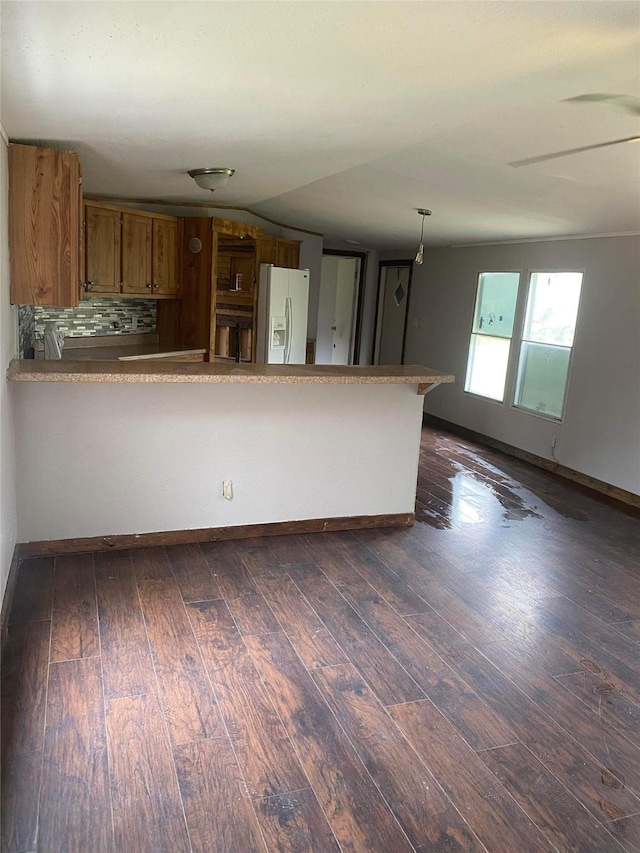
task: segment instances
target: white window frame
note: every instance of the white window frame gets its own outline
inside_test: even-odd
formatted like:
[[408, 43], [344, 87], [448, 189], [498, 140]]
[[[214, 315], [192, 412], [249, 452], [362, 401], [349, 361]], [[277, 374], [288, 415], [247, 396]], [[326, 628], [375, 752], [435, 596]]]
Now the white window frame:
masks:
[[[523, 292], [519, 294], [516, 312], [516, 319], [519, 331], [511, 338], [515, 345], [511, 350], [506, 384], [510, 386], [509, 396], [512, 402], [510, 408], [518, 412], [555, 423], [563, 424], [566, 412], [566, 405], [572, 370], [574, 352], [579, 327], [585, 283], [586, 273], [585, 268], [576, 268], [562, 267], [556, 268], [545, 267], [528, 269], [526, 287], [522, 288], [522, 278], [520, 284]], [[524, 339], [527, 310], [533, 275], [576, 273], [582, 274], [580, 293], [574, 331], [574, 339], [570, 348], [565, 386], [563, 395], [561, 416], [557, 416], [520, 405], [516, 401], [518, 390], [522, 346]]]
[[[508, 401], [512, 398], [512, 367], [514, 346], [519, 350], [519, 342], [516, 331], [519, 325], [521, 312], [522, 282], [524, 273], [523, 269], [481, 269], [476, 271], [473, 308], [467, 337], [468, 343], [463, 388], [463, 393], [473, 398], [504, 407], [509, 405]], [[504, 273], [518, 276], [518, 284], [514, 314], [514, 321], [510, 338], [502, 335], [487, 336], [509, 341], [509, 349], [502, 400], [480, 394], [471, 390], [466, 390], [469, 368], [469, 357], [474, 336], [478, 334], [474, 329], [475, 318], [480, 285], [480, 277], [484, 274], [490, 274], [494, 273]]]

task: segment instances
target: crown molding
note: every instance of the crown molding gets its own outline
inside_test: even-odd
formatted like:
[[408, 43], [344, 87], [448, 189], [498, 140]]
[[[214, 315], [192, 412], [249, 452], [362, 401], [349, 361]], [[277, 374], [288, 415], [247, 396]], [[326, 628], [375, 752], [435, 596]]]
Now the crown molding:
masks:
[[545, 237], [519, 238], [486, 242], [462, 243], [450, 244], [449, 248], [460, 248], [490, 246], [509, 245], [532, 243], [555, 242], [620, 237], [640, 236], [640, 231], [626, 231], [622, 232], [609, 232], [581, 235], [553, 236]]

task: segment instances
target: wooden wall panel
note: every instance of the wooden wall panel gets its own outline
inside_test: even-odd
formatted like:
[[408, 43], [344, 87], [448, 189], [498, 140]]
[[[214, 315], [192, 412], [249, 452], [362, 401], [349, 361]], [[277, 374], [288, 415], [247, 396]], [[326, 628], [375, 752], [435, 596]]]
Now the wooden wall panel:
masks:
[[[183, 220], [181, 262], [181, 296], [179, 300], [159, 301], [157, 319], [160, 344], [177, 344], [197, 348], [203, 347], [209, 350], [209, 328], [211, 309], [211, 272], [213, 245], [213, 238], [210, 218], [188, 218]], [[196, 252], [189, 248], [191, 240], [199, 240], [201, 244], [200, 252]]]

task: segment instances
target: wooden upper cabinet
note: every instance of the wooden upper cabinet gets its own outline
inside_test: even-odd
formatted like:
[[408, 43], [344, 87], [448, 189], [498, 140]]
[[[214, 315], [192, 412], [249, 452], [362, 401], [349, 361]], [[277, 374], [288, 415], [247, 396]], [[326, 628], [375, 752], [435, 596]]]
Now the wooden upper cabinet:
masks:
[[153, 295], [152, 256], [152, 217], [134, 213], [122, 212], [122, 292], [147, 296]]
[[276, 266], [297, 269], [299, 268], [299, 264], [300, 242], [288, 240], [278, 238], [276, 241]]
[[300, 243], [297, 241], [293, 241], [266, 235], [256, 238], [256, 279], [259, 279], [259, 268], [261, 264], [272, 264], [276, 266], [297, 269], [299, 268], [299, 261]]
[[120, 211], [87, 202], [85, 206], [86, 273], [85, 278], [85, 288], [87, 295], [98, 294], [120, 294], [120, 268], [121, 232]]
[[86, 201], [85, 206], [85, 231], [86, 261], [85, 290], [88, 294], [121, 295], [134, 297], [176, 297], [179, 287], [178, 255], [179, 219], [149, 212], [121, 208], [105, 203]]
[[276, 265], [277, 256], [276, 249], [276, 239], [270, 236], [265, 236], [256, 239], [256, 261], [258, 268], [258, 273], [260, 264], [271, 264]]
[[10, 297], [13, 304], [43, 305], [73, 307], [78, 306], [80, 273], [79, 264], [79, 241], [81, 209], [79, 204], [80, 168], [76, 153], [26, 145], [10, 144], [9, 149], [9, 233], [11, 276]]
[[152, 282], [154, 295], [175, 296], [178, 291], [178, 219], [162, 218], [154, 216], [152, 220]]

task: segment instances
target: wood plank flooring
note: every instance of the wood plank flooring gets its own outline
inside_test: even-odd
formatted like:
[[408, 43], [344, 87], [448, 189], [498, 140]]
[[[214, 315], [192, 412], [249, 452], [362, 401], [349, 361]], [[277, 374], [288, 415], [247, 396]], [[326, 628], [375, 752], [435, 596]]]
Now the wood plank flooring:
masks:
[[9, 853], [187, 853], [447, 851], [618, 853], [640, 851], [640, 520], [633, 514], [536, 468], [443, 432], [423, 429], [415, 526], [411, 529], [314, 534], [24, 560], [20, 565], [2, 668], [2, 851]]

